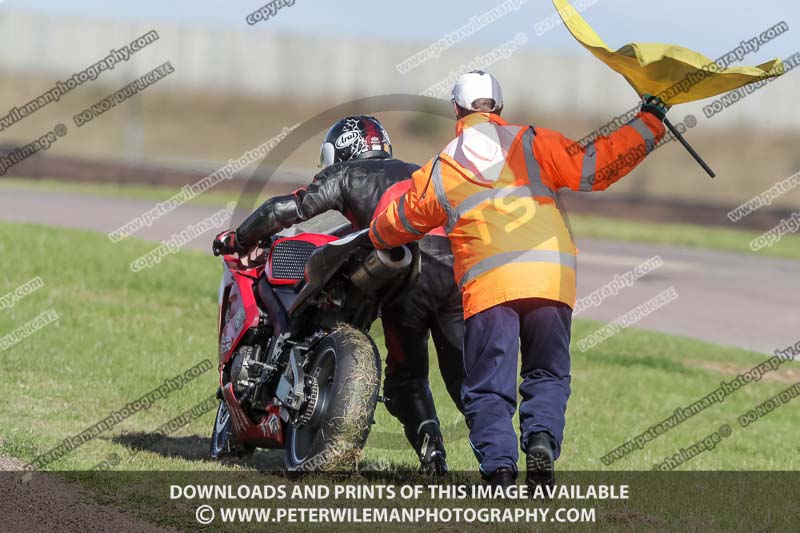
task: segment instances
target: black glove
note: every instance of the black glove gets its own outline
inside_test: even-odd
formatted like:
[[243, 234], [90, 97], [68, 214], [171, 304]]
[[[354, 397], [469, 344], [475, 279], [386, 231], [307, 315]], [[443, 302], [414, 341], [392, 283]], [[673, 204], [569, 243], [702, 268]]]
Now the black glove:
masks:
[[647, 94], [644, 94], [642, 100], [641, 111], [649, 113], [653, 115], [663, 122], [665, 118], [666, 114], [670, 107], [663, 102], [659, 97]]
[[245, 251], [238, 241], [237, 235], [235, 230], [226, 230], [217, 235], [213, 241], [212, 248], [214, 256], [226, 254], [241, 253]]

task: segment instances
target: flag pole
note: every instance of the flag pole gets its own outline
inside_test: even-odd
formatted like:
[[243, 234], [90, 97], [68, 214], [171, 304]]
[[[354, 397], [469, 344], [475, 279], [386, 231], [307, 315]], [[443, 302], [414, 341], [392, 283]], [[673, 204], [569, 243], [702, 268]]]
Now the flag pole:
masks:
[[696, 151], [688, 142], [672, 123], [665, 116], [664, 123], [670, 131], [680, 142], [683, 146], [692, 156], [711, 178], [715, 178], [716, 174]]

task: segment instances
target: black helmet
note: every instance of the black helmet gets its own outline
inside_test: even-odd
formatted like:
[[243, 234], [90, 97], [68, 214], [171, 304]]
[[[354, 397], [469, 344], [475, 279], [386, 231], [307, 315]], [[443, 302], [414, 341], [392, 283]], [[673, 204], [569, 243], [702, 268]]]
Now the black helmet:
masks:
[[322, 143], [320, 155], [320, 166], [325, 167], [338, 162], [356, 159], [387, 158], [392, 157], [392, 147], [388, 134], [380, 122], [374, 117], [360, 115], [362, 116], [351, 116], [340, 120], [329, 129]]

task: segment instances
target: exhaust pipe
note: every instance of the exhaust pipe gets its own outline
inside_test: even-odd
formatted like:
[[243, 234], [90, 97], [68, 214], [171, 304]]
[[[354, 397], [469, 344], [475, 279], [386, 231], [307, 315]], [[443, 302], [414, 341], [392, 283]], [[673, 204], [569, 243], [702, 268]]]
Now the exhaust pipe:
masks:
[[362, 263], [350, 275], [351, 280], [355, 286], [364, 292], [375, 292], [409, 268], [412, 262], [413, 255], [407, 246], [401, 246], [387, 250], [372, 250]]

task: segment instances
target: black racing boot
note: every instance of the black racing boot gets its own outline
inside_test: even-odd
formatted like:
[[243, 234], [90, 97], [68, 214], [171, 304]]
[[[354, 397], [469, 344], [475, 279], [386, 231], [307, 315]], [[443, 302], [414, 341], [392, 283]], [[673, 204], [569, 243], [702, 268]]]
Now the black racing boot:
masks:
[[504, 494], [507, 489], [515, 484], [517, 475], [513, 469], [507, 468], [500, 468], [496, 470], [489, 476], [485, 478], [487, 484], [493, 487], [502, 487]]
[[442, 475], [448, 472], [445, 449], [433, 399], [427, 379], [418, 379], [390, 381], [387, 377], [387, 381], [384, 385], [385, 404], [388, 411], [400, 421], [403, 426], [406, 437], [420, 460], [419, 472], [424, 473]]
[[448, 466], [446, 460], [446, 452], [444, 447], [443, 440], [437, 421], [432, 420], [423, 424], [420, 428], [415, 449], [417, 450], [420, 462], [419, 472], [423, 474], [432, 475], [444, 475], [448, 473]]
[[531, 495], [537, 486], [554, 486], [555, 482], [554, 465], [554, 453], [555, 443], [549, 433], [545, 432], [530, 433], [527, 441], [526, 460], [526, 484]]

